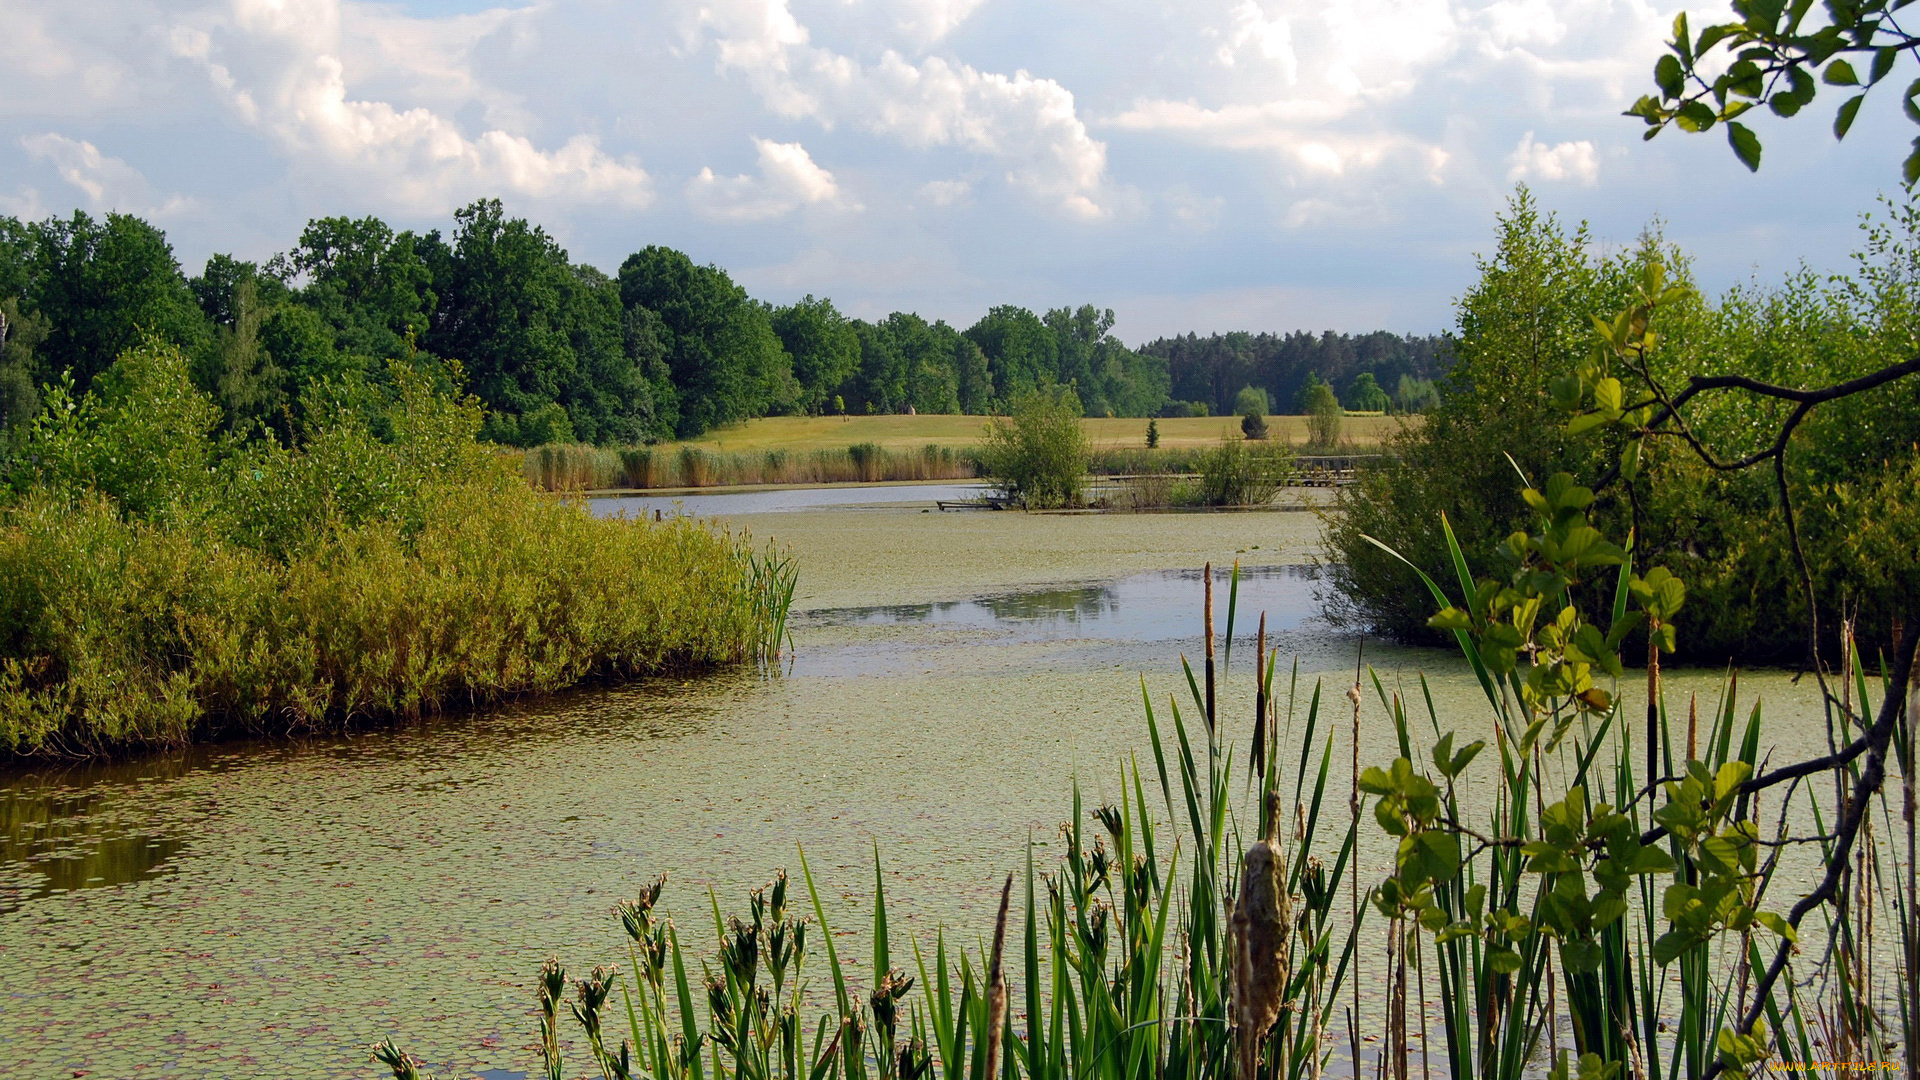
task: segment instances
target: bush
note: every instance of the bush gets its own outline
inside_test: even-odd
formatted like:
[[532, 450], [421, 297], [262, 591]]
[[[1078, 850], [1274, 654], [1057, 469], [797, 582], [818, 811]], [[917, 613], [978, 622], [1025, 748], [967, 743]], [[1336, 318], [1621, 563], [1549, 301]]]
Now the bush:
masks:
[[1308, 439], [1310, 445], [1321, 448], [1332, 448], [1338, 444], [1344, 412], [1332, 388], [1324, 382], [1315, 382], [1309, 388], [1306, 396]]
[[982, 471], [1009, 497], [1031, 509], [1076, 505], [1081, 501], [1081, 488], [1091, 457], [1091, 446], [1079, 422], [1082, 412], [1079, 400], [1071, 387], [1055, 385], [1042, 387], [1016, 395], [1010, 404], [1010, 415], [990, 422], [980, 458]]
[[1268, 427], [1262, 414], [1255, 412], [1249, 412], [1241, 416], [1240, 426], [1244, 437], [1249, 440], [1264, 440], [1269, 436]]
[[581, 681], [740, 661], [770, 648], [790, 583], [785, 562], [757, 558], [744, 542], [682, 520], [661, 524], [594, 519], [583, 506], [533, 492], [499, 453], [476, 440], [481, 414], [475, 402], [436, 395], [424, 377], [396, 367], [399, 399], [388, 417], [392, 441], [380, 441], [350, 417], [313, 433], [303, 446], [230, 447], [206, 439], [214, 407], [188, 384], [184, 357], [150, 346], [125, 355], [77, 402], [57, 391], [61, 407], [36, 422], [0, 518], [0, 754], [75, 754], [187, 742], [235, 731], [271, 733], [341, 727], [354, 720], [403, 718]]
[[1200, 474], [1200, 501], [1209, 506], [1258, 506], [1268, 504], [1286, 481], [1292, 466], [1292, 455], [1285, 448], [1277, 446], [1250, 447], [1245, 441], [1228, 441], [1200, 453], [1197, 463]]

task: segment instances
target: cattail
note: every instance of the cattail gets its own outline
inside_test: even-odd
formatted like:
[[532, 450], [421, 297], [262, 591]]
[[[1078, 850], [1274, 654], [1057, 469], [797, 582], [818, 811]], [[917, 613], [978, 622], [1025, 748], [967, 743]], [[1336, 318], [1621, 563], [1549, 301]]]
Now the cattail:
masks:
[[987, 1025], [987, 1052], [985, 1080], [995, 1080], [999, 1062], [1003, 1030], [1006, 1023], [1008, 1003], [1008, 990], [1004, 969], [1004, 946], [1013, 877], [1009, 872], [1004, 886], [997, 919], [989, 968], [988, 1018]]
[[558, 1007], [566, 987], [565, 971], [557, 957], [550, 956], [542, 967], [537, 988], [541, 1013], [541, 1025], [543, 1064], [549, 1080], [562, 1080], [562, 1064], [558, 1038]]
[[1269, 834], [1251, 846], [1244, 857], [1240, 892], [1232, 917], [1234, 960], [1232, 997], [1239, 1052], [1238, 1080], [1253, 1080], [1257, 1070], [1260, 1042], [1281, 1013], [1288, 978], [1287, 945], [1291, 914], [1286, 888], [1286, 860], [1273, 834], [1279, 813], [1276, 797], [1270, 797], [1267, 816]]

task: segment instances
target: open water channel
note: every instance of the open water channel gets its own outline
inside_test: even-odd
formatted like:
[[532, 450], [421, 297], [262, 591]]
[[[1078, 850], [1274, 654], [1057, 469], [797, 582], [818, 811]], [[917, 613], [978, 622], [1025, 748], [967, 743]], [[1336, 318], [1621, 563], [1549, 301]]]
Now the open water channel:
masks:
[[[728, 911], [805, 848], [839, 934], [865, 927], [878, 848], [897, 942], [949, 925], [968, 940], [990, 930], [997, 883], [1035, 844], [1044, 865], [1077, 777], [1091, 806], [1116, 796], [1120, 762], [1149, 752], [1140, 695], [1186, 695], [1178, 659], [1201, 651], [1200, 565], [1243, 563], [1232, 677], [1222, 695], [1228, 738], [1242, 738], [1251, 712], [1252, 629], [1264, 610], [1271, 641], [1300, 662], [1302, 692], [1323, 675], [1334, 693], [1351, 681], [1358, 642], [1318, 621], [1309, 564], [1318, 523], [1303, 513], [1098, 516], [928, 512], [929, 488], [890, 488], [860, 499], [833, 492], [807, 508], [789, 491], [772, 506], [681, 503], [687, 511], [725, 510], [727, 526], [790, 545], [801, 566], [792, 659], [780, 674], [735, 673], [573, 693], [468, 717], [302, 742], [233, 743], [112, 765], [33, 766], [0, 777], [0, 1076], [379, 1077], [366, 1045], [390, 1035], [445, 1076], [520, 1077], [538, 1063], [531, 977], [550, 953], [578, 972], [625, 954], [611, 905], [662, 870], [671, 875], [663, 901], [688, 927], [706, 925], [710, 888]], [[1449, 654], [1367, 646], [1366, 655], [1392, 689], [1428, 673], [1441, 709], [1484, 724], [1477, 688]], [[1820, 738], [1811, 690], [1768, 675], [1769, 734], [1801, 748]], [[1361, 758], [1384, 763], [1395, 753], [1382, 708], [1367, 702]], [[1718, 696], [1718, 673], [1676, 676], [1671, 692]], [[595, 512], [651, 512], [652, 506], [607, 502]], [[1216, 608], [1225, 629], [1224, 572]]]

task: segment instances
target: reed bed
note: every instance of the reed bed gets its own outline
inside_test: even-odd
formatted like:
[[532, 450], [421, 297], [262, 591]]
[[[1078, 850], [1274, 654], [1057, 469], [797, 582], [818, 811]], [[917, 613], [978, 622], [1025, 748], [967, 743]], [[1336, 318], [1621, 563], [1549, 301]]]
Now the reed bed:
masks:
[[[552, 444], [518, 452], [523, 474], [536, 489], [548, 491], [627, 490], [773, 484], [812, 484], [976, 479], [980, 475], [978, 447], [929, 444], [916, 449], [891, 449], [871, 442], [830, 449], [770, 449], [730, 452], [690, 445], [647, 447], [605, 448], [582, 444]], [[1219, 449], [1210, 447], [1109, 447], [1094, 449], [1087, 470], [1094, 476], [1198, 474]]]
[[914, 450], [888, 449], [873, 443], [856, 443], [843, 448], [804, 450], [771, 449], [742, 452], [718, 451], [690, 445], [674, 447], [601, 448], [580, 444], [553, 444], [522, 452], [522, 472], [536, 489], [551, 491], [579, 491], [777, 484], [814, 484], [969, 479], [980, 475], [974, 449], [930, 444]]

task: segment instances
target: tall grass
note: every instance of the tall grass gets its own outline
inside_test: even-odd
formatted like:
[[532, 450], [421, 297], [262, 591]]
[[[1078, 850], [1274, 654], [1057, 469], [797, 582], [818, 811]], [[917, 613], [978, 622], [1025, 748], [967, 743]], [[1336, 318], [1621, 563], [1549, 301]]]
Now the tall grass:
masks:
[[700, 447], [607, 449], [578, 444], [552, 444], [521, 453], [521, 469], [532, 486], [546, 491], [578, 491], [774, 484], [800, 484], [967, 479], [980, 475], [974, 449], [930, 444], [916, 450], [891, 450], [867, 441], [836, 449], [723, 452]]

